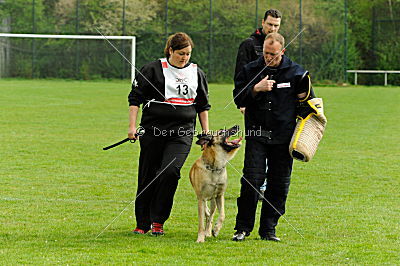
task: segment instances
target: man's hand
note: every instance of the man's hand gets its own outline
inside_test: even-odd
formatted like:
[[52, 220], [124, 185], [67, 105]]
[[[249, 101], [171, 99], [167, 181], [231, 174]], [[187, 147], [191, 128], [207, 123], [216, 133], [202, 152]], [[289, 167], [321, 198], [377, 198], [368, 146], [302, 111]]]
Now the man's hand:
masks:
[[267, 75], [266, 77], [259, 82], [254, 86], [253, 91], [255, 93], [261, 92], [272, 91], [272, 88], [274, 84], [276, 81], [274, 80], [268, 80], [269, 76]]
[[245, 109], [247, 108], [243, 107], [241, 107], [239, 108], [241, 113], [244, 115], [245, 113]]

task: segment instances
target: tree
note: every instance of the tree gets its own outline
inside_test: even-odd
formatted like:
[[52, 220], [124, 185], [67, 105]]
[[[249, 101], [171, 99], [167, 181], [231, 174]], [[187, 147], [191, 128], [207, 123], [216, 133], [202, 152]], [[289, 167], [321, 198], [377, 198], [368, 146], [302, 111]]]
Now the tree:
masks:
[[156, 17], [158, 8], [158, 3], [154, 0], [131, 0], [127, 1], [119, 0], [59, 0], [55, 5], [55, 14], [58, 18], [56, 25], [58, 30], [67, 29], [67, 31], [74, 31], [77, 22], [78, 23], [79, 33], [97, 33], [97, 29], [105, 35], [121, 35], [122, 31], [124, 4], [125, 2], [125, 20], [126, 34], [131, 35], [135, 35], [147, 23]]

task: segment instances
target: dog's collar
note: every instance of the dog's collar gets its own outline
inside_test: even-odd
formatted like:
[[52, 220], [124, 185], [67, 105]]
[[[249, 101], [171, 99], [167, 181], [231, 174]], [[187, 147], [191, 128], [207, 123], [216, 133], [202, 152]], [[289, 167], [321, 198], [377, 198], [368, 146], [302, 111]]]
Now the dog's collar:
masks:
[[220, 168], [216, 167], [214, 167], [204, 161], [204, 160], [203, 158], [203, 162], [204, 164], [206, 169], [213, 172], [222, 172], [225, 168], [225, 166]]
[[211, 165], [206, 164], [205, 166], [207, 170], [214, 172], [222, 172], [225, 167], [220, 168], [216, 168], [209, 166]]

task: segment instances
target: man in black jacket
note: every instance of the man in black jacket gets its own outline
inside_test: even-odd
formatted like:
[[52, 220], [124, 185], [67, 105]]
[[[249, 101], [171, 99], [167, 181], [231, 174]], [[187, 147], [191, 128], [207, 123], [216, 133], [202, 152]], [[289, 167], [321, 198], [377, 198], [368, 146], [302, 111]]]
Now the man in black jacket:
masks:
[[[234, 80], [244, 66], [260, 57], [263, 53], [263, 46], [264, 40], [267, 34], [274, 32], [278, 32], [281, 23], [282, 15], [280, 11], [275, 9], [270, 9], [265, 12], [264, 17], [262, 21], [262, 27], [257, 29], [252, 35], [241, 43], [239, 47], [236, 62]], [[259, 200], [262, 200], [264, 192], [266, 188], [266, 181], [261, 187], [261, 193], [259, 196]], [[241, 106], [239, 108], [243, 115], [245, 111], [245, 107]]]
[[253, 230], [259, 190], [265, 179], [267, 179], [267, 185], [261, 211], [259, 234], [264, 240], [281, 241], [275, 235], [275, 228], [281, 215], [285, 214], [285, 204], [289, 188], [293, 160], [290, 156], [288, 148], [296, 123], [297, 108], [301, 102], [305, 102], [314, 96], [307, 71], [284, 55], [284, 37], [277, 33], [271, 33], [266, 36], [263, 46], [263, 56], [245, 66], [235, 79], [235, 87], [233, 92], [234, 100], [237, 106], [246, 108], [245, 117], [246, 139], [245, 157], [241, 187], [240, 196], [237, 200], [238, 212], [236, 219], [235, 233], [233, 237], [233, 241], [242, 241]]
[[278, 32], [281, 22], [282, 15], [281, 12], [275, 9], [270, 9], [265, 12], [264, 18], [262, 21], [262, 27], [257, 29], [252, 35], [241, 43], [239, 47], [236, 62], [235, 72], [234, 76], [235, 78], [245, 65], [250, 62], [255, 60], [262, 55], [263, 47], [263, 43], [266, 35], [273, 32]]

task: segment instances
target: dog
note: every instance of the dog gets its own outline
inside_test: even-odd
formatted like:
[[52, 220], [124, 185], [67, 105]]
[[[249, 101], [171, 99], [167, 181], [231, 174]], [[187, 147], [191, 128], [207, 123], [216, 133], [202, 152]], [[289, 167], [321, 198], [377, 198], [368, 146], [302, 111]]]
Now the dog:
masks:
[[[205, 241], [205, 237], [217, 236], [221, 228], [225, 218], [224, 205], [224, 195], [227, 185], [227, 175], [226, 166], [229, 160], [233, 158], [241, 146], [241, 137], [233, 140], [229, 140], [230, 136], [235, 135], [239, 129], [237, 125], [229, 129], [217, 131], [215, 135], [209, 135], [205, 134], [196, 136], [200, 139], [195, 143], [202, 146], [202, 154], [200, 158], [195, 161], [189, 173], [190, 181], [196, 193], [198, 201], [198, 235], [197, 242], [201, 243]], [[213, 217], [215, 213], [217, 207], [220, 215], [213, 229], [212, 228]], [[207, 205], [207, 201], [210, 201], [210, 210]], [[204, 226], [204, 219], [206, 222], [206, 226]]]

